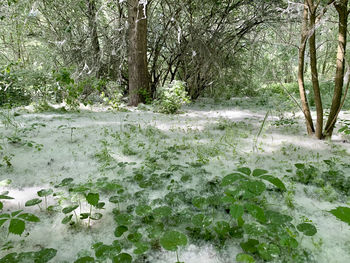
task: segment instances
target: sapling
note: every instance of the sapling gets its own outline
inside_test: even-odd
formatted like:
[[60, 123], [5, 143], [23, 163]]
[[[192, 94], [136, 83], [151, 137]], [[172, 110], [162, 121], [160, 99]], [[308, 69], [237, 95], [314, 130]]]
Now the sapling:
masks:
[[177, 262], [175, 263], [181, 263], [179, 260], [178, 248], [181, 246], [186, 246], [188, 241], [186, 235], [183, 234], [177, 231], [168, 231], [164, 233], [164, 234], [160, 239], [160, 243], [163, 248], [169, 251], [175, 251], [176, 253]]
[[51, 189], [41, 189], [41, 190], [37, 192], [38, 196], [40, 197], [44, 197], [45, 205], [45, 209], [48, 210], [47, 196], [49, 196], [53, 194], [53, 190]]

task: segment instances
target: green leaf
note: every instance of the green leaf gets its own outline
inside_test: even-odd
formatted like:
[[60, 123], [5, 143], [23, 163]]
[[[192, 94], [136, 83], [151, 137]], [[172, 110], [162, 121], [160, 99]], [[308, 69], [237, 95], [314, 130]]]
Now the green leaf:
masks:
[[136, 248], [133, 252], [134, 254], [139, 255], [143, 254], [149, 250], [150, 248], [150, 247], [149, 243], [143, 242], [139, 242], [134, 244], [136, 247]]
[[172, 209], [171, 208], [167, 206], [162, 206], [164, 207], [159, 207], [154, 209], [153, 211], [153, 215], [157, 218], [163, 218], [171, 215], [172, 211]]
[[93, 206], [97, 206], [97, 205], [99, 201], [99, 194], [97, 193], [89, 193], [86, 197], [86, 199], [89, 204]]
[[67, 186], [73, 182], [75, 180], [72, 178], [64, 178], [61, 182], [59, 186]]
[[22, 213], [24, 214], [20, 214], [20, 215], [16, 217], [22, 219], [26, 221], [33, 222], [40, 222], [40, 219], [36, 216], [34, 214], [26, 213]]
[[118, 224], [119, 225], [130, 225], [132, 223], [133, 217], [131, 214], [125, 214], [122, 213], [115, 216], [115, 220]]
[[145, 216], [149, 214], [152, 210], [152, 208], [150, 206], [146, 205], [138, 205], [135, 210], [136, 214], [139, 216]]
[[280, 255], [280, 251], [279, 247], [273, 244], [271, 244], [261, 243], [258, 247], [258, 251], [261, 258], [267, 261], [270, 261], [274, 259], [272, 258], [276, 258]]
[[34, 199], [28, 200], [25, 204], [26, 207], [28, 207], [40, 204], [42, 201], [41, 199], [36, 198]]
[[266, 222], [266, 219], [264, 211], [262, 208], [254, 204], [250, 204], [249, 203], [245, 204], [245, 209], [255, 218], [259, 221], [262, 222]]
[[132, 232], [134, 233], [130, 233], [127, 237], [127, 238], [130, 242], [135, 243], [139, 242], [141, 240], [142, 236], [141, 234], [137, 232]]
[[66, 207], [62, 209], [62, 212], [65, 214], [67, 214], [73, 211], [79, 207], [79, 205], [72, 205], [67, 207]]
[[241, 205], [237, 205], [235, 204], [230, 206], [230, 213], [233, 218], [237, 219], [243, 216], [244, 210], [242, 206]]
[[283, 182], [279, 179], [273, 176], [269, 175], [266, 175], [259, 177], [269, 182], [274, 185], [278, 188], [283, 191], [286, 191], [287, 190]]
[[198, 214], [192, 217], [192, 223], [196, 226], [202, 228], [204, 228], [210, 225], [212, 222], [211, 218], [208, 217], [203, 214]]
[[244, 263], [255, 263], [255, 261], [253, 257], [247, 254], [239, 253], [241, 254], [237, 254], [236, 259], [237, 262]]
[[95, 252], [96, 259], [97, 258], [104, 259], [111, 258], [117, 255], [120, 251], [117, 251], [113, 246], [107, 245], [106, 245], [102, 243], [95, 247], [94, 246]]
[[109, 202], [117, 204], [118, 202], [119, 204], [120, 197], [118, 196], [113, 196], [109, 198]]
[[126, 253], [122, 253], [117, 256], [113, 258], [112, 262], [115, 263], [130, 263], [132, 262], [132, 258], [131, 255], [130, 255]]
[[25, 222], [22, 220], [16, 218], [12, 218], [10, 221], [9, 229], [9, 233], [16, 234], [16, 235], [20, 235], [24, 232], [25, 228]]
[[309, 223], [302, 223], [298, 225], [297, 226], [298, 231], [302, 232], [304, 235], [311, 236], [315, 235], [317, 232], [317, 230], [315, 226]]
[[104, 209], [102, 208], [106, 205], [105, 204], [104, 202], [99, 202], [96, 206], [97, 209]]
[[72, 214], [70, 215], [69, 215], [63, 218], [64, 219], [60, 222], [63, 224], [66, 224], [70, 222], [73, 216]]
[[76, 263], [94, 263], [95, 261], [95, 259], [91, 257], [87, 256], [86, 257], [82, 257], [78, 259], [75, 261], [73, 262]]
[[104, 216], [100, 213], [95, 213], [91, 215], [90, 218], [92, 220], [99, 220]]
[[119, 226], [115, 229], [114, 233], [115, 237], [119, 238], [120, 237], [124, 234], [122, 233], [124, 233], [128, 231], [128, 227], [121, 225], [123, 226]]
[[15, 211], [11, 213], [11, 217], [15, 217], [23, 211], [24, 210], [17, 210], [19, 211]]
[[0, 195], [0, 199], [9, 200], [15, 199], [11, 197], [6, 195]]
[[177, 250], [179, 246], [186, 246], [187, 244], [187, 236], [177, 231], [168, 231], [161, 237], [160, 242], [161, 246], [165, 249], [169, 251], [175, 251]]
[[9, 219], [0, 219], [0, 228], [1, 228], [3, 224], [4, 226], [4, 223]]
[[338, 208], [328, 211], [331, 213], [340, 220], [350, 225], [350, 208], [348, 207], [336, 207]]
[[215, 223], [214, 231], [220, 236], [224, 236], [228, 234], [230, 230], [230, 224], [225, 221], [219, 221]]
[[45, 197], [50, 195], [54, 192], [53, 191], [52, 189], [43, 189], [37, 192], [37, 193], [39, 197]]
[[298, 169], [304, 169], [305, 168], [305, 164], [300, 163], [297, 163], [293, 165]]
[[91, 213], [81, 213], [80, 215], [80, 219], [83, 220], [89, 218], [90, 214]]
[[238, 171], [249, 176], [251, 173], [251, 169], [247, 167], [241, 167], [243, 168], [238, 168], [237, 171]]
[[0, 210], [4, 209], [3, 208], [3, 204], [4, 203], [0, 202]]
[[255, 177], [259, 177], [260, 176], [268, 173], [268, 171], [261, 169], [255, 169], [253, 172], [253, 176]]
[[259, 245], [259, 241], [255, 239], [249, 239], [247, 240], [249, 241], [240, 243], [241, 248], [246, 252], [249, 253], [253, 253], [257, 252], [257, 246]]
[[226, 186], [230, 185], [239, 180], [245, 179], [245, 176], [239, 173], [232, 173], [228, 175], [227, 175], [222, 179], [221, 186]]
[[10, 214], [6, 213], [4, 214], [0, 214], [0, 219], [3, 218], [7, 218], [7, 219], [11, 218]]
[[49, 261], [56, 256], [57, 252], [58, 251], [52, 248], [45, 248], [37, 252], [35, 252], [35, 256], [34, 263], [45, 263]]

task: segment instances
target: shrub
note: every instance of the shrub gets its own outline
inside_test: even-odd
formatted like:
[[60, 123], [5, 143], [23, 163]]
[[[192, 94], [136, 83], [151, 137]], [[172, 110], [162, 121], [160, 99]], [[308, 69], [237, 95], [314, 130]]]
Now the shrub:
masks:
[[190, 99], [186, 91], [185, 83], [181, 81], [173, 81], [158, 90], [158, 99], [155, 104], [156, 107], [158, 112], [169, 114], [173, 114], [177, 112], [181, 107], [183, 105], [190, 102]]

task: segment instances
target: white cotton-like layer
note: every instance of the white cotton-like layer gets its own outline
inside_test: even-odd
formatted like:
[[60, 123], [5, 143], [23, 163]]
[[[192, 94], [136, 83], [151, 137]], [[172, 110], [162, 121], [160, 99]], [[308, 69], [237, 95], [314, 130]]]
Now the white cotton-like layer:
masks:
[[[31, 251], [43, 247], [55, 248], [59, 251], [53, 262], [74, 262], [79, 251], [91, 251], [91, 245], [99, 241], [109, 244], [115, 239], [113, 232], [116, 226], [111, 211], [114, 206], [107, 202], [106, 210], [102, 210], [103, 218], [93, 223], [91, 228], [83, 227], [80, 232], [60, 223], [64, 215], [60, 213], [52, 215], [42, 211], [35, 207], [23, 207], [26, 201], [37, 197], [36, 193], [41, 189], [53, 188], [65, 178], [72, 177], [75, 183], [93, 181], [104, 176], [122, 181], [133, 175], [132, 167], [139, 168], [149, 155], [158, 157], [159, 152], [173, 145], [186, 146], [172, 163], [182, 165], [203, 161], [207, 174], [199, 174], [190, 182], [184, 183], [184, 189], [193, 189], [200, 184], [202, 176], [212, 179], [222, 177], [240, 167], [261, 168], [282, 179], [286, 176], [286, 169], [294, 169], [294, 163], [319, 162], [322, 167], [322, 160], [336, 157], [344, 162], [349, 162], [350, 146], [342, 136], [336, 135], [333, 141], [320, 141], [306, 136], [302, 118], [297, 116], [297, 124], [280, 127], [273, 125], [277, 117], [271, 115], [263, 122], [266, 111], [250, 111], [230, 106], [214, 106], [199, 103], [186, 108], [184, 113], [177, 115], [166, 115], [132, 109], [128, 112], [111, 112], [102, 107], [81, 108], [80, 113], [33, 113], [29, 111], [17, 110], [21, 114], [13, 119], [20, 128], [17, 132], [14, 128], [0, 123], [0, 134], [5, 142], [7, 137], [19, 136], [23, 142], [31, 142], [32, 146], [7, 143], [3, 150], [5, 154], [14, 154], [11, 160], [12, 168], [0, 167], [0, 180], [12, 179], [11, 186], [0, 187], [0, 192], [9, 191], [9, 195], [15, 200], [4, 200], [4, 212], [20, 209], [37, 214], [41, 218], [41, 223], [28, 223], [27, 236], [18, 237], [10, 235], [11, 241], [25, 240], [8, 251], [0, 251], [0, 256], [13, 252]], [[296, 184], [296, 192], [293, 198], [297, 208], [290, 211], [296, 219], [304, 215], [317, 226], [318, 233], [312, 238], [303, 237], [302, 246], [309, 249], [319, 263], [328, 262], [337, 263], [350, 262], [350, 227], [339, 221], [327, 211], [338, 206], [347, 206], [346, 203], [325, 201], [305, 195], [304, 187], [312, 191], [312, 186], [303, 186]], [[236, 255], [242, 251], [239, 245], [229, 244], [220, 251], [206, 243], [200, 246], [190, 245], [180, 250], [180, 260], [189, 263], [234, 263]], [[134, 165], [118, 171], [105, 169], [97, 156], [105, 146], [108, 150], [113, 162], [134, 162]], [[176, 253], [163, 251], [153, 254], [154, 263], [172, 263], [176, 261]], [[149, 201], [164, 197], [167, 189], [147, 190]], [[130, 130], [134, 131], [128, 142], [128, 150], [123, 145], [123, 140], [117, 141], [117, 137]], [[125, 186], [132, 193], [141, 190], [138, 186], [125, 182]], [[176, 171], [173, 175], [173, 179], [180, 181], [183, 172]], [[168, 160], [159, 160], [158, 165], [167, 169]], [[350, 113], [341, 113], [341, 119], [350, 118]], [[48, 197], [49, 205], [58, 202], [52, 197]], [[286, 179], [287, 189], [291, 186]], [[126, 154], [131, 149], [134, 154]]]

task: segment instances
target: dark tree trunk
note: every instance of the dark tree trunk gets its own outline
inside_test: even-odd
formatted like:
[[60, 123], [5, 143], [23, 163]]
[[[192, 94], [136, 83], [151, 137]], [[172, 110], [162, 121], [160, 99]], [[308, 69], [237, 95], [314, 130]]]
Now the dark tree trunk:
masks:
[[129, 89], [129, 104], [132, 106], [136, 106], [140, 103], [145, 101], [148, 95], [150, 97], [150, 80], [148, 71], [147, 52], [147, 8], [146, 4], [140, 4], [139, 0], [128, 0], [128, 11], [129, 33], [129, 52], [128, 57]]
[[96, 1], [94, 0], [88, 0], [88, 20], [90, 32], [90, 36], [93, 53], [93, 57], [92, 66], [95, 72], [96, 72], [96, 76], [99, 77], [100, 73], [100, 45], [98, 37], [97, 28], [97, 18], [96, 13], [97, 15], [96, 5]]
[[316, 126], [316, 130], [315, 134], [318, 139], [323, 139], [323, 109], [321, 96], [319, 84], [317, 64], [316, 43], [316, 8], [313, 0], [309, 0], [310, 27], [311, 35], [309, 40], [310, 58], [310, 64], [312, 80], [312, 84], [314, 93], [315, 103], [317, 115]]
[[335, 1], [334, 5], [337, 11], [339, 16], [338, 31], [338, 46], [336, 66], [335, 84], [334, 91], [330, 113], [327, 122], [325, 130], [325, 136], [331, 137], [334, 129], [338, 113], [339, 113], [341, 105], [341, 100], [344, 82], [343, 84], [344, 75], [345, 61], [346, 44], [347, 32], [348, 10], [347, 6], [348, 4], [348, 0]]

